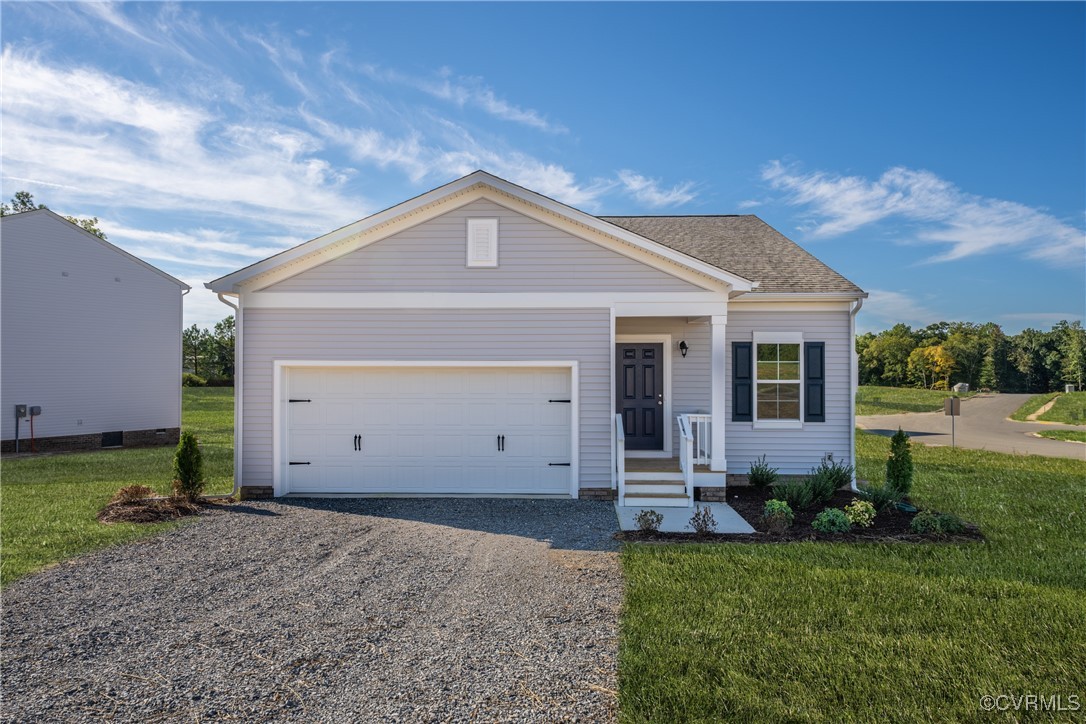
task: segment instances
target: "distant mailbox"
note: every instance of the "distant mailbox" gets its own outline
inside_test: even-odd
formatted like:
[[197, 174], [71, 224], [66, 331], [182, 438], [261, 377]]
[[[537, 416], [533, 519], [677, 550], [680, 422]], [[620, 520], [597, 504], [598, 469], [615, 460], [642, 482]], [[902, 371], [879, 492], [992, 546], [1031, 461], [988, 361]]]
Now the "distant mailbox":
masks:
[[944, 400], [944, 412], [946, 416], [960, 416], [961, 399], [956, 397], [949, 397]]
[[969, 383], [958, 383], [953, 386], [952, 390], [957, 393], [969, 393]]

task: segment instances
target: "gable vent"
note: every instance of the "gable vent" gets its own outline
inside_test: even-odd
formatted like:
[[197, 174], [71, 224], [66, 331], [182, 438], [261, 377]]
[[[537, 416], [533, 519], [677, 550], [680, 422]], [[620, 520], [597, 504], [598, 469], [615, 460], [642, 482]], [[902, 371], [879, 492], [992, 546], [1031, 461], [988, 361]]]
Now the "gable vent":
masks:
[[494, 218], [475, 218], [467, 220], [467, 267], [497, 267], [498, 220]]

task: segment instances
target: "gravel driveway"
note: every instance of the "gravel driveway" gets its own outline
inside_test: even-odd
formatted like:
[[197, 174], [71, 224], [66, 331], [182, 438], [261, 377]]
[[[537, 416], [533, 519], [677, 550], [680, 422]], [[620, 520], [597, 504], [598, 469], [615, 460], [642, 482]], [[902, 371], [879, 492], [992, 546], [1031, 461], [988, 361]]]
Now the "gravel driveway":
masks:
[[212, 513], [161, 536], [93, 554], [11, 584], [3, 590], [2, 676], [4, 721], [140, 720], [298, 720], [315, 721], [576, 720], [605, 721], [614, 717], [616, 633], [622, 586], [612, 535], [616, 524], [613, 504], [582, 501], [447, 499], [412, 500], [322, 499], [238, 504]]

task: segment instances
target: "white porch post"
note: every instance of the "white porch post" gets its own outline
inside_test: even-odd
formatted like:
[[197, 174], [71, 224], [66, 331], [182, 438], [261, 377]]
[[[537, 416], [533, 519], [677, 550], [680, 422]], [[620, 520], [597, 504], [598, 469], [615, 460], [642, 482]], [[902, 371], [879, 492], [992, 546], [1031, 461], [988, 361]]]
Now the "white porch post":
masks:
[[712, 315], [711, 320], [711, 412], [712, 416], [711, 433], [711, 455], [710, 470], [716, 472], [726, 472], [725, 427], [727, 416], [725, 386], [725, 367], [727, 356], [725, 337], [727, 315]]

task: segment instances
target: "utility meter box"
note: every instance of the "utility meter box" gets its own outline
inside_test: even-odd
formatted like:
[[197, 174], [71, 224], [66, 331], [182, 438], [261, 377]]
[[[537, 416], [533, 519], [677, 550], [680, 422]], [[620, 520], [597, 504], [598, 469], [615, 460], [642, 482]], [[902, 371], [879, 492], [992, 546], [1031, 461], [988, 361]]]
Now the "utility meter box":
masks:
[[41, 415], [41, 406], [31, 406], [29, 409], [29, 413], [31, 417], [33, 417]]
[[27, 405], [23, 404], [15, 404], [15, 417], [18, 419], [27, 417]]

